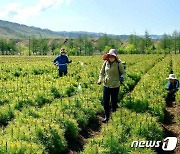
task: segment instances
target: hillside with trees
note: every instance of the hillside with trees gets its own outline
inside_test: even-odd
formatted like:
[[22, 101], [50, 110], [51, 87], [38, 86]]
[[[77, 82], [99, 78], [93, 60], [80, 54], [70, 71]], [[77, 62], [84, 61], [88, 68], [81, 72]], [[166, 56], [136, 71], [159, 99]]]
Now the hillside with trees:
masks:
[[100, 33], [78, 32], [54, 32], [46, 29], [42, 29], [34, 27], [27, 26], [0, 20], [0, 54], [3, 55], [38, 55], [55, 55], [59, 53], [59, 48], [63, 47], [67, 50], [69, 55], [85, 55], [100, 54], [106, 52], [111, 48], [116, 48], [120, 54], [142, 54], [173, 53], [180, 53], [180, 32], [175, 30], [172, 34], [163, 34], [162, 36], [154, 35], [150, 35], [146, 29], [144, 36], [140, 36], [135, 34], [127, 35], [112, 35]]

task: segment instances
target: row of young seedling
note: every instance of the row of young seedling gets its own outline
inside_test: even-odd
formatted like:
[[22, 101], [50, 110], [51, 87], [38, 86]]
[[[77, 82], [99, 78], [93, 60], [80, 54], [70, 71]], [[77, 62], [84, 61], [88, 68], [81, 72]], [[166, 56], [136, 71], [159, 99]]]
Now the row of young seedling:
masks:
[[[88, 144], [85, 147], [83, 153], [89, 154], [104, 153], [124, 153], [122, 154], [129, 153], [155, 153], [150, 149], [161, 145], [156, 145], [156, 141], [161, 141], [163, 136], [163, 131], [161, 125], [159, 124], [159, 120], [163, 120], [165, 103], [164, 97], [166, 93], [165, 88], [166, 78], [169, 73], [170, 67], [169, 69], [170, 60], [169, 56], [160, 61], [151, 69], [146, 73], [144, 75], [142, 74], [141, 78], [131, 93], [125, 95], [125, 96], [121, 102], [121, 106], [116, 112], [112, 114], [112, 118], [107, 125], [103, 125], [102, 130], [100, 135], [94, 138], [90, 139]], [[144, 148], [139, 147], [139, 143], [142, 141], [148, 144], [143, 147]], [[137, 141], [134, 143], [133, 141]]]
[[[36, 63], [31, 64], [22, 59], [20, 63], [16, 62], [10, 66], [8, 62], [1, 65], [1, 88], [0, 103], [3, 110], [1, 110], [0, 125], [6, 125], [8, 121], [13, 118], [13, 113], [14, 109], [20, 110], [24, 106], [31, 105], [40, 107], [47, 103], [51, 103], [54, 98], [67, 97], [74, 95], [77, 91], [81, 91], [86, 88], [90, 88], [89, 84], [96, 84], [96, 79], [98, 75], [99, 69], [97, 65], [101, 65], [101, 62], [98, 63], [99, 56], [93, 62], [91, 59], [87, 60], [86, 65], [81, 66], [78, 59], [77, 64], [70, 67], [69, 76], [60, 79], [54, 78], [57, 74], [56, 70], [52, 71], [51, 62], [49, 62], [48, 71], [49, 69], [51, 73], [40, 74], [36, 75], [31, 74], [27, 74], [27, 76], [21, 76], [17, 77], [11, 76], [13, 78], [10, 80], [3, 80], [3, 76], [7, 77], [10, 73], [5, 71], [10, 70], [8, 71], [12, 72], [17, 69], [22, 71], [20, 74], [23, 74], [25, 70], [28, 71], [35, 67], [42, 70], [47, 70], [47, 68], [43, 65], [47, 65], [48, 61], [35, 61]], [[133, 60], [136, 61], [133, 58], [130, 63], [134, 65]], [[140, 58], [142, 59], [142, 55]], [[128, 58], [124, 59], [127, 60]]]
[[[11, 122], [9, 124], [5, 129], [2, 129], [2, 136], [3, 140], [2, 141], [1, 150], [4, 152], [23, 151], [21, 152], [28, 151], [28, 146], [32, 146], [31, 150], [33, 154], [33, 152], [40, 151], [40, 154], [44, 150], [47, 152], [54, 152], [54, 153], [66, 151], [67, 149], [67, 141], [71, 139], [72, 140], [76, 140], [78, 135], [79, 129], [83, 128], [88, 124], [88, 120], [95, 120], [95, 116], [97, 112], [102, 111], [102, 106], [100, 105], [99, 94], [97, 95], [97, 91], [92, 92], [91, 88], [95, 90], [95, 84], [93, 84], [89, 90], [85, 91], [85, 93], [80, 94], [80, 98], [76, 97], [66, 98], [61, 98], [61, 100], [57, 99], [51, 103], [46, 104], [40, 108], [33, 107], [22, 108], [20, 111], [16, 110], [15, 114], [14, 114], [16, 118]], [[18, 149], [19, 142], [22, 144], [22, 148]], [[145, 67], [147, 65], [140, 65]], [[99, 103], [97, 106], [97, 101]], [[128, 79], [126, 82], [128, 83]]]

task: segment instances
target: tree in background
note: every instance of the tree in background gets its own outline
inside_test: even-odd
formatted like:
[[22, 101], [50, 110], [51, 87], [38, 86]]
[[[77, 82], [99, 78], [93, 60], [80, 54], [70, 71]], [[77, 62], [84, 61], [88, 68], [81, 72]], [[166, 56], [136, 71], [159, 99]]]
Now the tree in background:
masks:
[[145, 46], [145, 53], [149, 54], [150, 53], [152, 52], [153, 43], [151, 38], [150, 37], [149, 33], [146, 29], [145, 34], [144, 42]]
[[39, 47], [40, 45], [39, 50], [39, 51], [41, 55], [47, 55], [48, 51], [49, 51], [48, 40], [46, 39], [41, 39], [39, 43]]
[[136, 34], [131, 34], [128, 39], [128, 43], [126, 47], [125, 46], [125, 51], [128, 53], [138, 53], [138, 40], [139, 42], [138, 37]]
[[17, 51], [16, 40], [13, 39], [8, 41], [7, 50], [10, 52], [8, 53], [15, 55], [13, 54], [17, 54]]
[[59, 49], [59, 47], [60, 41], [56, 39], [52, 39], [54, 40], [51, 40], [50, 45], [50, 49], [53, 55], [56, 55], [57, 50], [56, 52], [57, 48]]
[[178, 38], [178, 32], [175, 30], [172, 35], [173, 43], [173, 48], [176, 55], [177, 50], [177, 46]]
[[178, 51], [180, 54], [180, 31], [178, 34], [177, 41], [177, 45]]
[[92, 42], [90, 38], [86, 36], [83, 37], [84, 51], [84, 55], [92, 55], [93, 53], [93, 47]]
[[17, 47], [17, 49], [20, 55], [26, 55], [27, 56], [32, 54], [30, 53], [29, 52], [29, 48], [23, 44], [18, 44]]
[[122, 41], [118, 38], [112, 38], [106, 34], [104, 36], [100, 37], [97, 41], [95, 48], [101, 53], [102, 51], [107, 52], [107, 49], [110, 48], [114, 48], [119, 49], [122, 44]]
[[48, 51], [49, 51], [49, 44], [48, 46], [49, 40], [47, 39], [42, 39], [42, 36], [41, 38], [37, 38], [33, 36], [31, 40], [30, 38], [30, 48], [33, 54], [40, 55], [38, 54], [43, 55], [47, 55]]
[[17, 51], [16, 40], [11, 39], [13, 40], [0, 39], [0, 50], [2, 55], [4, 55], [13, 54], [11, 55], [17, 54]]
[[2, 55], [5, 55], [6, 53], [7, 45], [7, 41], [2, 39], [0, 39], [0, 50]]
[[152, 39], [147, 30], [146, 29], [144, 37], [135, 35], [135, 33], [130, 35], [128, 39], [124, 40], [117, 37], [111, 36], [106, 34], [98, 38], [91, 38], [87, 36], [83, 36], [81, 35], [77, 38], [72, 38], [64, 39], [66, 38], [50, 39], [46, 39], [41, 37], [41, 35], [29, 37], [30, 38], [25, 40], [11, 39], [0, 39], [0, 54], [4, 55], [9, 54], [19, 54], [32, 55], [30, 54], [36, 55], [59, 54], [60, 47], [64, 47], [70, 55], [91, 55], [95, 53], [98, 54], [104, 52], [108, 52], [112, 48], [116, 48], [119, 54], [146, 54], [163, 53], [167, 54], [168, 53], [180, 53], [180, 32], [175, 30], [171, 35], [164, 34], [161, 39], [156, 40]]
[[166, 53], [170, 53], [172, 49], [172, 39], [170, 35], [168, 35], [165, 33], [160, 41], [160, 49], [158, 50], [163, 50], [165, 54]]
[[83, 37], [81, 35], [75, 40], [75, 44], [77, 51], [77, 55], [82, 55], [83, 45], [84, 47], [83, 42]]
[[150, 36], [147, 30], [146, 29], [144, 37], [137, 36], [135, 32], [135, 34], [131, 34], [128, 39], [128, 43], [125, 45], [125, 49], [126, 53], [136, 53], [143, 54], [147, 53], [148, 54], [153, 52], [154, 49], [155, 51], [155, 47], [151, 38], [150, 37]]
[[134, 45], [137, 50], [138, 44], [138, 36], [136, 34], [135, 32], [135, 34], [131, 34], [128, 39], [128, 41], [129, 43]]
[[35, 54], [39, 54], [38, 53], [39, 48], [38, 50], [39, 46], [38, 39], [33, 36], [31, 40], [30, 38], [30, 48], [32, 52], [33, 56]]
[[105, 46], [110, 46], [110, 36], [109, 38], [107, 34], [105, 34], [105, 35], [99, 38], [97, 42], [97, 49], [100, 53], [101, 52], [104, 50]]

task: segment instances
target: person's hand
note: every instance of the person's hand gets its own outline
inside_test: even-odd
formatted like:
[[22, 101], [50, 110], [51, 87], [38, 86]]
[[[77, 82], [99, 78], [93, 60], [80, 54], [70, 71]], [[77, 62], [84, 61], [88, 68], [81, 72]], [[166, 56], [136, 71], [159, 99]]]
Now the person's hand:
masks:
[[72, 61], [73, 60], [69, 60], [70, 64]]
[[102, 83], [99, 79], [97, 83], [98, 85], [102, 85], [100, 84]]
[[122, 77], [120, 77], [120, 83], [123, 84], [124, 80], [124, 78]]
[[58, 66], [56, 65], [54, 65], [54, 69], [57, 69]]

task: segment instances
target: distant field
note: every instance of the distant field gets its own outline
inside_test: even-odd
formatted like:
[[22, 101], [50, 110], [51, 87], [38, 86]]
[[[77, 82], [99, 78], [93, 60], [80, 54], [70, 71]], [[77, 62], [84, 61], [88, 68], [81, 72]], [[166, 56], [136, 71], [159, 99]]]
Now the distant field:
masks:
[[[120, 87], [119, 100], [119, 107], [117, 111], [111, 115], [111, 119], [108, 124], [102, 124], [100, 133], [96, 136], [89, 138], [83, 148], [74, 147], [74, 150], [70, 144], [78, 142], [81, 133], [90, 125], [97, 122], [97, 116], [103, 116], [103, 107], [101, 103], [102, 97], [102, 87], [96, 84], [103, 61], [101, 56], [70, 57], [73, 62], [68, 65], [68, 75], [61, 78], [58, 77], [57, 71], [51, 61], [56, 57], [40, 56], [36, 57], [10, 56], [0, 56], [0, 153], [67, 153], [79, 148], [78, 152], [89, 154], [104, 153], [152, 153], [154, 149], [148, 148], [130, 148], [132, 140], [149, 140], [153, 141], [162, 140], [163, 136], [163, 129], [160, 123], [164, 118], [165, 101], [166, 91], [165, 87], [167, 82], [167, 78], [172, 68], [178, 78], [180, 78], [180, 55], [118, 55], [122, 61], [126, 61], [127, 74], [124, 84]], [[180, 91], [177, 92], [177, 101], [180, 101]]]

